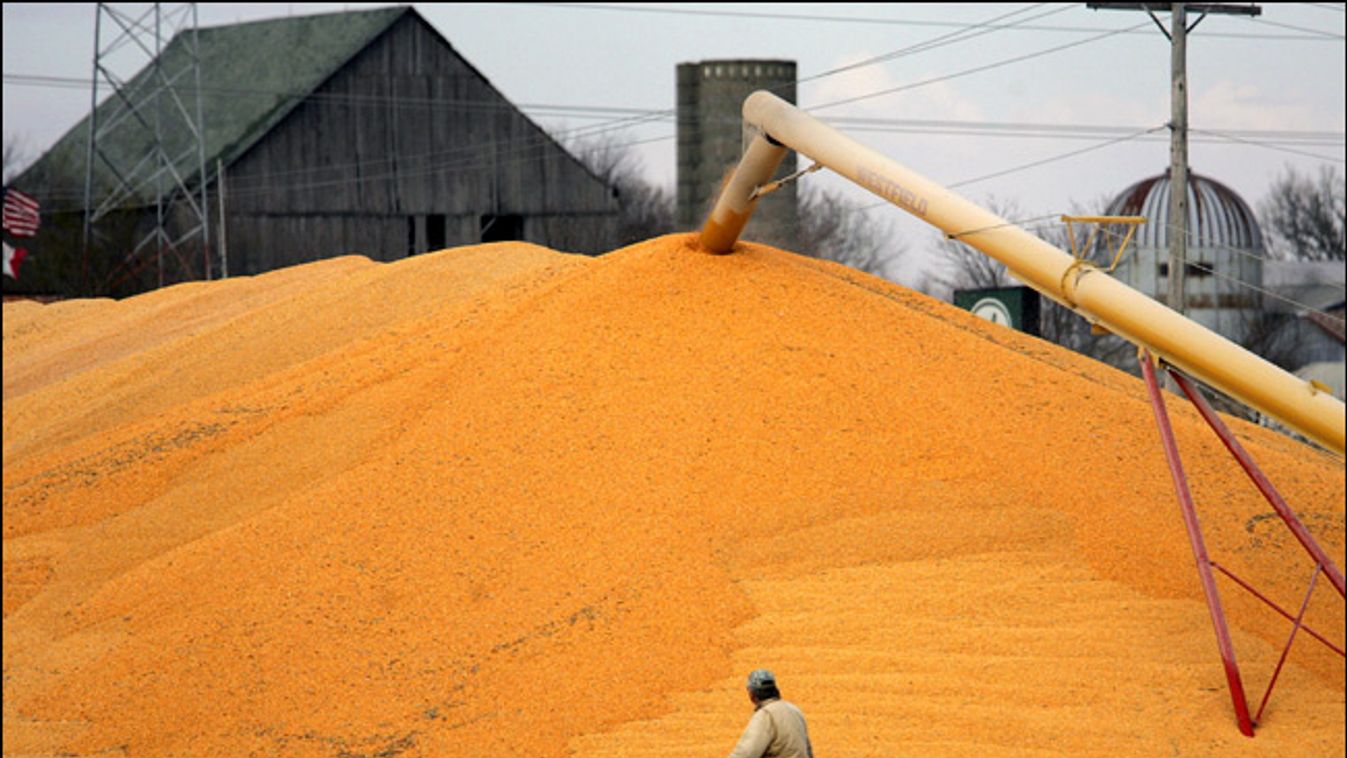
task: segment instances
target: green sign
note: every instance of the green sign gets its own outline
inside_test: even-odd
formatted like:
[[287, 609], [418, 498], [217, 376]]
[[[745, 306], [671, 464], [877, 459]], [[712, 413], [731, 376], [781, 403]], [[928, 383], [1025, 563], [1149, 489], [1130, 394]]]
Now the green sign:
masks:
[[1040, 295], [1030, 287], [1012, 287], [954, 291], [955, 305], [989, 321], [1033, 335], [1039, 336]]

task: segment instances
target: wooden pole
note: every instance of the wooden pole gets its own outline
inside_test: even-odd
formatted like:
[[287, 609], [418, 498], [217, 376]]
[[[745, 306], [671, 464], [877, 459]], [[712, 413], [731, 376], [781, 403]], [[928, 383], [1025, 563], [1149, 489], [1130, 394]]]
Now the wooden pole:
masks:
[[1186, 11], [1183, 3], [1172, 3], [1171, 29], [1171, 142], [1169, 224], [1168, 306], [1180, 314], [1186, 313], [1186, 294], [1185, 287], [1188, 208], [1187, 188], [1188, 184], [1188, 173], [1186, 55]]

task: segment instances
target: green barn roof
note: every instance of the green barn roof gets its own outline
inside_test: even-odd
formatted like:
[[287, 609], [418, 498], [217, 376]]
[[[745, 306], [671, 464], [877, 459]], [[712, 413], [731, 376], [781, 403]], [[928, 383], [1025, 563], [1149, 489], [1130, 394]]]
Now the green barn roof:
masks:
[[[344, 12], [198, 28], [205, 159], [208, 176], [213, 176], [217, 159], [227, 164], [246, 151], [365, 46], [411, 9], [403, 6], [366, 11]], [[27, 190], [45, 195], [53, 210], [82, 205], [90, 119], [86, 116], [15, 181]], [[135, 165], [152, 147], [151, 132], [121, 98], [107, 95], [95, 110], [100, 125], [117, 124], [100, 137], [100, 150], [135, 189], [128, 201], [132, 204], [153, 204], [155, 194], [147, 165], [135, 170]], [[176, 170], [189, 186], [196, 184], [197, 154], [187, 124], [181, 116], [162, 119], [165, 145]], [[176, 34], [158, 60], [166, 78], [189, 70], [192, 29]], [[183, 75], [169, 85], [180, 103], [194, 116], [196, 85], [193, 75]], [[154, 86], [153, 63], [136, 74], [127, 86], [132, 101], [143, 100]], [[95, 160], [95, 197], [104, 197], [116, 182], [116, 175], [105, 161]], [[178, 107], [173, 98], [164, 97], [162, 107], [171, 114]], [[154, 109], [138, 115], [152, 126]]]

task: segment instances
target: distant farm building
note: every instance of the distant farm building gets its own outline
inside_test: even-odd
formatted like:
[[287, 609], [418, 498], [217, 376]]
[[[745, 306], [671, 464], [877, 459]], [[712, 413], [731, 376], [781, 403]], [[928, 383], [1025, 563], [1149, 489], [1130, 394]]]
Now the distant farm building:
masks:
[[[1233, 190], [1210, 178], [1190, 173], [1188, 191], [1188, 236], [1185, 287], [1185, 312], [1194, 320], [1285, 368], [1330, 386], [1341, 398], [1344, 355], [1343, 300], [1344, 276], [1342, 262], [1271, 260], [1265, 248], [1261, 230], [1252, 209]], [[1174, 226], [1169, 220], [1170, 182], [1168, 171], [1128, 186], [1107, 208], [1106, 214], [1146, 216], [1116, 274], [1129, 285], [1162, 302], [1168, 302], [1169, 242]]]
[[[1265, 251], [1261, 232], [1253, 211], [1233, 190], [1210, 178], [1190, 172], [1188, 179], [1188, 237], [1185, 271], [1185, 315], [1232, 340], [1241, 341], [1263, 308], [1262, 285]], [[1133, 184], [1116, 197], [1106, 210], [1107, 215], [1141, 215], [1149, 220], [1136, 231], [1136, 236], [1118, 270], [1117, 277], [1134, 288], [1168, 305], [1170, 235], [1175, 226], [1170, 219], [1170, 179], [1168, 171]]]
[[[682, 229], [696, 229], [705, 220], [727, 174], [739, 161], [743, 149], [742, 105], [748, 95], [759, 89], [766, 89], [794, 104], [796, 98], [796, 63], [788, 60], [734, 59], [682, 63], [677, 66], [677, 222]], [[796, 184], [790, 183], [762, 198], [744, 233], [748, 238], [789, 247], [797, 241], [798, 216]], [[795, 151], [789, 151], [775, 175], [779, 179], [795, 171], [797, 163]]]
[[[43, 232], [32, 241], [20, 290], [74, 294], [126, 294], [170, 282], [220, 276], [218, 170], [225, 174], [224, 230], [230, 275], [247, 275], [352, 252], [385, 262], [444, 247], [500, 240], [525, 240], [558, 249], [590, 253], [611, 249], [616, 234], [617, 202], [615, 191], [508, 101], [414, 9], [401, 7], [243, 23], [198, 30], [210, 248], [156, 263], [154, 254], [125, 261], [129, 241], [155, 217], [155, 192], [142, 192], [100, 229], [89, 257], [82, 252], [82, 210], [88, 150], [88, 116], [14, 183], [44, 202]], [[144, 148], [143, 137], [130, 129], [103, 149], [133, 159]], [[97, 108], [99, 123], [127, 117], [123, 103], [109, 97]], [[198, 157], [189, 149], [177, 168], [199, 189]], [[107, 167], [95, 160], [94, 189], [106, 189], [115, 181]], [[183, 33], [159, 57], [166, 63], [184, 55]], [[185, 102], [195, 102], [195, 83], [174, 84]], [[187, 144], [187, 134], [169, 135], [168, 143]], [[151, 78], [143, 70], [129, 86]], [[6, 292], [17, 285], [6, 278]]]
[[1265, 339], [1272, 359], [1287, 369], [1330, 386], [1341, 399], [1343, 390], [1344, 361], [1347, 357], [1347, 330], [1344, 326], [1344, 288], [1347, 284], [1343, 263], [1339, 261], [1265, 261], [1264, 268], [1264, 305], [1268, 321]]

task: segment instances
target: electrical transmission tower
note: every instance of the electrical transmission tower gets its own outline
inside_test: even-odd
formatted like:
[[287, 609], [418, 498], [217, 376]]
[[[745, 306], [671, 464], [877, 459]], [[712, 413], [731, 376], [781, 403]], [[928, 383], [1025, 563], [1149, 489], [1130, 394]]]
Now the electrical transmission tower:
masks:
[[[106, 3], [98, 3], [96, 12], [92, 94], [84, 195], [83, 266], [86, 278], [91, 244], [99, 241], [99, 225], [112, 215], [129, 213], [136, 219], [134, 247], [117, 253], [123, 256], [100, 289], [106, 289], [136, 275], [152, 262], [157, 269], [157, 286], [165, 285], [165, 265], [175, 266], [174, 280], [210, 278], [209, 219], [206, 200], [204, 125], [201, 100], [201, 66], [196, 4], [138, 6], [130, 13]], [[99, 109], [100, 89], [108, 101]], [[152, 227], [149, 221], [151, 207], [154, 211]]]

